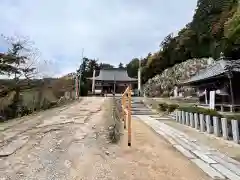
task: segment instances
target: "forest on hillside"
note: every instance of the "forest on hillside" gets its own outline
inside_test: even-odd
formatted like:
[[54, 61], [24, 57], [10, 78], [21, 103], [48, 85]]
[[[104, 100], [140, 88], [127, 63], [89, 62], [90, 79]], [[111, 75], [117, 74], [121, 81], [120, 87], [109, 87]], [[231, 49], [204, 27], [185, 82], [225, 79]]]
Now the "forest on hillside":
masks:
[[[163, 72], [167, 68], [174, 66], [174, 65], [185, 61], [189, 59], [198, 58], [207, 58], [211, 57], [217, 59], [222, 51], [225, 56], [232, 59], [236, 59], [240, 58], [240, 9], [238, 0], [198, 0], [193, 20], [180, 30], [176, 36], [172, 34], [167, 35], [161, 43], [160, 42], [159, 52], [149, 53], [145, 58], [141, 59], [142, 73], [143, 83], [147, 82], [147, 80]], [[139, 59], [134, 57], [127, 66], [128, 74], [132, 77], [137, 77], [137, 69], [139, 66]]]

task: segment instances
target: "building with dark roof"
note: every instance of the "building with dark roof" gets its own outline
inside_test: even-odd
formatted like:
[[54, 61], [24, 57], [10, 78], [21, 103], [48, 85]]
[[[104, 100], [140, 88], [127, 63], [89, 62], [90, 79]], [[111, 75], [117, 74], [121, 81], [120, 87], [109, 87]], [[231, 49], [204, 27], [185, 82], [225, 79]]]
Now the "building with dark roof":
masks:
[[134, 89], [137, 87], [138, 80], [136, 78], [132, 78], [128, 76], [127, 71], [126, 69], [116, 68], [110, 68], [108, 69], [101, 69], [99, 75], [100, 76], [90, 78], [92, 81], [94, 85], [94, 90], [101, 90], [101, 92], [114, 93], [121, 93], [125, 90], [128, 85], [131, 85], [133, 90]]
[[224, 107], [228, 107], [232, 111], [236, 107], [240, 107], [240, 60], [229, 60], [222, 57], [220, 60], [216, 61], [207, 68], [198, 72], [196, 75], [185, 81], [180, 83], [181, 86], [189, 86], [194, 87], [198, 90], [198, 94], [200, 102], [200, 104], [205, 105], [209, 105], [210, 91], [215, 91], [215, 107], [217, 108], [219, 107], [223, 112]]

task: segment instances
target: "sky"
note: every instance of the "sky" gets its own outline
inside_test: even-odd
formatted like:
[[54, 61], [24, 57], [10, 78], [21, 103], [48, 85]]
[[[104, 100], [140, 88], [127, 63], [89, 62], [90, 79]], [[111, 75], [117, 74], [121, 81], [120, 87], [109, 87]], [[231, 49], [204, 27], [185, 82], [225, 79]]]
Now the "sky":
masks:
[[[0, 34], [13, 37], [27, 37], [34, 42], [34, 47], [38, 48], [40, 53], [39, 66], [42, 72], [50, 76], [59, 76], [74, 72], [81, 63], [82, 51], [84, 48], [83, 55], [89, 58], [99, 59], [99, 62], [109, 63], [117, 66], [121, 62], [125, 64], [135, 57], [139, 58], [144, 57], [150, 52], [154, 52], [158, 50], [160, 44], [164, 37], [171, 33], [175, 33], [191, 21], [197, 4], [197, 0], [133, 0], [36, 0], [1, 0], [0, 7], [1, 16], [0, 17]], [[0, 40], [0, 51], [5, 51], [9, 45], [2, 37]]]

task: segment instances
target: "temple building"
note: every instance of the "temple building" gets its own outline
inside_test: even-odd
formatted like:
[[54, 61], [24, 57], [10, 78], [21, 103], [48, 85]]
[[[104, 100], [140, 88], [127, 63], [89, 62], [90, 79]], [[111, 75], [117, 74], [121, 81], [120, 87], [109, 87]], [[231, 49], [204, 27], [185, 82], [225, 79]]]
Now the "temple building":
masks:
[[231, 112], [240, 108], [240, 60], [229, 60], [223, 57], [216, 61], [207, 68], [198, 72], [195, 76], [192, 77], [188, 80], [180, 83], [181, 86], [190, 86], [196, 88], [199, 99], [200, 105], [208, 107], [212, 109], [221, 110], [221, 111], [230, 110]]
[[116, 68], [110, 68], [108, 69], [101, 69], [99, 73], [99, 76], [95, 77], [95, 72], [94, 70], [93, 77], [89, 79], [93, 80], [92, 81], [92, 93], [95, 94], [97, 93], [95, 92], [108, 93], [123, 93], [127, 86], [130, 84], [133, 90], [137, 88], [138, 83], [138, 79], [134, 78], [130, 78], [127, 73], [127, 71], [126, 69]]

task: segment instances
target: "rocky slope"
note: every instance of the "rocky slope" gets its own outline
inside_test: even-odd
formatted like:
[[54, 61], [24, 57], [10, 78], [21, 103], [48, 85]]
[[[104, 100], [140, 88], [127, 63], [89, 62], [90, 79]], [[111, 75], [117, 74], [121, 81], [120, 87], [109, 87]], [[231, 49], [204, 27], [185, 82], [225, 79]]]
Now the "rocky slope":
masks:
[[214, 61], [210, 58], [202, 58], [200, 59], [191, 59], [179, 64], [177, 64], [170, 68], [166, 69], [160, 74], [148, 80], [146, 84], [144, 86], [144, 92], [146, 96], [168, 96], [172, 94], [173, 94], [173, 89], [175, 84], [177, 84], [181, 81], [189, 79], [192, 76], [196, 74], [199, 70], [204, 69], [210, 64]]

